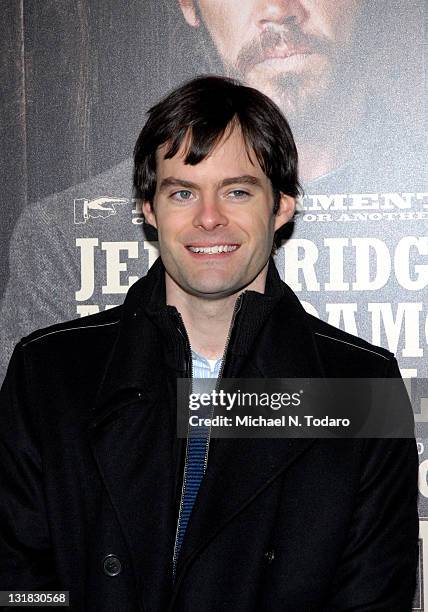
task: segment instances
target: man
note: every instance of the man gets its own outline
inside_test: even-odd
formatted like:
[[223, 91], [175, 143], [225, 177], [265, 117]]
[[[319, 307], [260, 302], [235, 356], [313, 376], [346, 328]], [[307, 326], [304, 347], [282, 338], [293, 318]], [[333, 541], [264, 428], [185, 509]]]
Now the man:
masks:
[[[418, 24], [423, 24], [423, 2], [413, 2], [394, 11], [390, 2], [256, 0], [170, 1], [171, 23], [161, 21], [155, 25], [173, 58], [159, 48], [158, 37], [149, 38], [148, 57], [166, 56], [163, 62], [177, 63], [176, 48], [187, 45], [186, 64], [190, 75], [208, 69], [203, 61], [217, 53], [216, 70], [240, 76], [275, 100], [291, 120], [300, 152], [302, 174], [307, 194], [321, 194], [322, 203], [308, 201], [309, 215], [329, 217], [337, 196], [339, 204], [348, 193], [372, 194], [375, 208], [378, 193], [428, 191], [413, 176], [419, 169], [426, 181], [426, 163], [420, 165], [415, 157], [424, 148], [414, 143], [421, 88], [416, 86], [422, 46], [409, 45], [406, 27], [420, 41]], [[1, 303], [0, 356], [0, 380], [4, 375], [15, 342], [35, 329], [120, 304], [131, 282], [145, 273], [153, 258], [141, 229], [141, 210], [130, 201], [131, 163], [126, 161], [100, 175], [27, 207], [18, 222], [9, 248], [9, 280]], [[392, 210], [393, 215], [410, 213], [404, 221], [394, 218], [385, 230], [383, 221], [335, 223], [341, 212], [332, 212], [332, 222], [305, 222], [296, 226], [295, 237], [303, 237], [303, 244], [290, 251], [291, 266], [285, 266], [283, 249], [279, 252], [277, 262], [282, 278], [287, 267], [298, 271], [293, 287], [320, 317], [346, 327], [349, 331], [400, 351], [400, 365], [414, 372], [422, 367], [419, 344], [412, 348], [404, 339], [405, 318], [415, 322], [416, 312], [406, 310], [404, 315], [379, 309], [371, 316], [369, 307], [373, 302], [371, 279], [349, 294], [350, 277], [356, 267], [353, 246], [347, 238], [387, 240], [380, 257], [384, 263], [386, 249], [392, 262], [397, 242], [404, 236], [420, 236], [422, 219], [411, 217], [420, 211]], [[376, 300], [395, 310], [397, 302], [407, 304], [415, 300], [405, 283], [392, 275], [376, 288]], [[141, 14], [149, 20], [158, 14], [158, 4], [144, 1]], [[146, 73], [141, 73], [140, 82], [148, 89], [164, 94], [163, 82], [146, 82]], [[309, 47], [313, 53], [269, 58], [303, 46]], [[324, 240], [339, 250], [321, 262], [321, 252], [326, 253]], [[364, 199], [356, 215], [372, 213]], [[182, 12], [190, 25], [179, 26]], [[383, 316], [389, 333], [382, 337]], [[424, 329], [422, 320], [418, 326], [422, 338]], [[413, 157], [405, 155], [410, 146]], [[344, 272], [339, 269], [342, 257]], [[416, 338], [415, 330], [407, 335]], [[342, 211], [347, 215], [347, 202]]]
[[410, 610], [417, 557], [417, 459], [414, 439], [326, 440], [210, 439], [209, 434], [184, 443], [176, 437], [176, 384], [179, 377], [279, 378], [348, 377], [399, 377], [396, 361], [390, 353], [340, 331], [305, 313], [292, 291], [281, 282], [270, 257], [275, 232], [292, 218], [299, 189], [296, 150], [289, 126], [277, 108], [265, 95], [226, 79], [212, 77], [193, 80], [172, 93], [152, 109], [135, 148], [135, 184], [147, 221], [157, 229], [161, 259], [129, 290], [124, 305], [90, 317], [35, 332], [17, 345], [2, 392], [0, 426], [3, 487], [0, 497], [0, 581], [3, 589], [68, 589], [74, 609], [132, 610], [277, 611], [385, 610], [389, 612]]

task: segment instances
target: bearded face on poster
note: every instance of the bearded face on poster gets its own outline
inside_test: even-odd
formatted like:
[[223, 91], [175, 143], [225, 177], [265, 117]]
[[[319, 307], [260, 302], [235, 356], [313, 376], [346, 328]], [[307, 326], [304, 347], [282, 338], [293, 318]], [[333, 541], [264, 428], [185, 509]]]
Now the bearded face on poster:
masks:
[[[417, 74], [421, 60], [416, 45], [409, 45], [408, 34], [423, 14], [422, 4], [407, 7], [406, 15], [394, 5], [363, 0], [248, 0], [239, 3], [232, 0], [177, 0], [187, 24], [195, 30], [199, 39], [206, 41], [206, 58], [213, 71], [219, 67], [229, 76], [237, 78], [260, 90], [276, 102], [290, 122], [298, 144], [301, 176], [306, 184], [341, 169], [346, 171], [331, 177], [336, 184], [351, 180], [361, 184], [361, 177], [369, 175], [368, 186], [375, 171], [379, 180], [379, 168], [388, 164], [382, 158], [391, 159], [391, 150], [400, 141], [400, 146], [409, 149], [408, 143], [423, 124], [423, 90], [419, 87], [415, 92], [414, 108], [409, 112], [405, 83], [399, 84], [397, 76], [407, 81]], [[374, 172], [372, 162], [367, 163], [367, 151], [374, 148], [379, 159]], [[402, 162], [393, 165], [395, 174]], [[407, 61], [406, 71], [399, 67]], [[357, 172], [356, 164], [363, 165]], [[396, 149], [392, 155], [399, 158]]]

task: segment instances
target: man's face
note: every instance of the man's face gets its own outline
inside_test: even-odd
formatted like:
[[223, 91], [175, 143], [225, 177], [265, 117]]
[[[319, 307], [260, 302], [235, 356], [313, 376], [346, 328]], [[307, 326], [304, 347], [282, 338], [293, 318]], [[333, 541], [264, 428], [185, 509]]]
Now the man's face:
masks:
[[211, 36], [228, 73], [244, 80], [273, 99], [288, 117], [295, 121], [331, 90], [341, 73], [349, 63], [354, 41], [354, 35], [358, 17], [361, 11], [362, 0], [179, 0], [185, 19], [196, 28], [203, 21]]
[[292, 216], [294, 209], [294, 199], [282, 195], [278, 214], [273, 214], [273, 196], [271, 183], [256, 160], [248, 157], [239, 128], [235, 128], [228, 137], [223, 138], [208, 157], [195, 166], [184, 163], [186, 150], [185, 143], [173, 158], [165, 160], [162, 147], [157, 153], [157, 184], [153, 209], [147, 201], [142, 205], [146, 221], [157, 228], [160, 254], [166, 269], [167, 281], [174, 284], [176, 290], [208, 299], [227, 297], [236, 293], [255, 282], [264, 271], [271, 252], [274, 232]]

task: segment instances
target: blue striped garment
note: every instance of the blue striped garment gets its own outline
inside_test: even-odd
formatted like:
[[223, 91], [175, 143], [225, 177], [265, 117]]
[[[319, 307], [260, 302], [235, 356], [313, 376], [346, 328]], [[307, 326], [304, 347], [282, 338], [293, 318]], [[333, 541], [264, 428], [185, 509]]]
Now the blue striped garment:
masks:
[[[205, 471], [206, 467], [205, 463], [209, 446], [209, 427], [192, 427], [189, 433], [186, 452], [186, 458], [183, 477], [183, 482], [174, 557], [176, 563], [181, 548], [192, 511]], [[211, 360], [212, 370], [209, 361], [192, 350], [192, 372], [193, 382], [192, 391], [196, 393], [200, 392], [197, 387], [197, 379], [205, 379], [210, 378], [217, 379], [220, 371], [221, 359], [215, 361]]]

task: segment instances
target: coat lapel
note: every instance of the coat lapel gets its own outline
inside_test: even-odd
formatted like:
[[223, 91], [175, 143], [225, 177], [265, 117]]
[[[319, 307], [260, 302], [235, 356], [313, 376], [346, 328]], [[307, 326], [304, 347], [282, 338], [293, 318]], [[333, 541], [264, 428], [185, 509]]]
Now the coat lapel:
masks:
[[[179, 560], [177, 575], [177, 587], [199, 551], [257, 496], [315, 443], [313, 439], [219, 439], [211, 441], [207, 472], [202, 483], [188, 527]], [[252, 292], [246, 293], [226, 362], [225, 377], [260, 378], [298, 378], [323, 377], [324, 374], [311, 330], [307, 322], [307, 316], [297, 299], [288, 287], [281, 285], [281, 295], [263, 296]], [[253, 331], [245, 328], [249, 321]]]
[[257, 496], [308, 449], [315, 441], [308, 439], [279, 440], [275, 439], [223, 439], [212, 441], [207, 472], [204, 478], [187, 530], [179, 560], [177, 575], [177, 587], [196, 555], [203, 548], [236, 516]]
[[[151, 273], [132, 287], [125, 301], [119, 332], [107, 365], [94, 408], [89, 433], [89, 443], [102, 480], [105, 486], [130, 554], [138, 590], [143, 595], [146, 609], [164, 609], [172, 586], [172, 561], [176, 516], [177, 459], [183, 442], [176, 437], [175, 376], [168, 364], [182, 361], [182, 347], [176, 337], [162, 297], [163, 287], [163, 271], [158, 264]], [[164, 325], [160, 325], [156, 318], [164, 319]]]
[[[176, 447], [174, 424], [170, 422], [170, 411], [161, 408], [165, 404], [161, 401], [154, 403], [149, 391], [136, 400], [122, 405], [117, 417], [98, 426], [92, 436], [90, 443], [94, 457], [129, 550], [139, 593], [143, 594], [148, 609], [161, 609], [171, 584], [171, 565], [175, 516], [174, 516]], [[157, 412], [156, 405], [161, 409]]]

